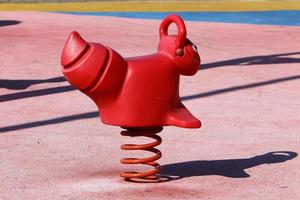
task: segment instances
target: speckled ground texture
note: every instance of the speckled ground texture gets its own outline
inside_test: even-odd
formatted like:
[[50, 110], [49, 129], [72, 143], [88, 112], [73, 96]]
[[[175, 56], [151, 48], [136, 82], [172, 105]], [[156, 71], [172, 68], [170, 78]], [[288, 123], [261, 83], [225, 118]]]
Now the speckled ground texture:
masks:
[[[123, 152], [118, 148], [122, 143], [141, 142], [119, 135], [121, 128], [104, 125], [99, 121], [96, 107], [92, 101], [80, 92], [72, 89], [62, 77], [60, 66], [60, 55], [65, 39], [71, 31], [76, 30], [89, 41], [100, 42], [113, 48], [125, 56], [135, 56], [154, 52], [157, 48], [159, 20], [128, 19], [112, 17], [67, 15], [55, 13], [23, 12], [0, 12], [0, 20], [0, 193], [0, 200], [55, 199], [89, 200], [100, 199], [172, 199], [255, 200], [260, 199], [267, 200], [300, 199], [300, 150], [300, 27], [252, 25], [196, 22], [186, 22], [189, 38], [198, 46], [202, 60], [202, 68], [194, 77], [182, 77], [180, 89], [184, 104], [202, 121], [203, 127], [199, 129], [184, 129], [167, 126], [161, 134], [163, 142], [159, 149], [164, 153], [160, 163], [163, 167], [162, 174], [169, 175], [178, 178], [168, 182], [147, 184], [126, 182], [119, 178], [119, 173], [127, 168], [119, 163], [119, 159], [132, 154]], [[142, 152], [138, 152], [139, 157], [147, 156]]]

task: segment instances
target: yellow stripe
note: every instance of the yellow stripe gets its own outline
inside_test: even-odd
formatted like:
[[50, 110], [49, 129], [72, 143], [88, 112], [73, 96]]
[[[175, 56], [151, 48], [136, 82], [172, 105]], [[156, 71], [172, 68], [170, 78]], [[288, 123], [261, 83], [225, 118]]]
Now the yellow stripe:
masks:
[[107, 12], [130, 11], [134, 12], [143, 11], [177, 12], [184, 11], [253, 11], [276, 10], [300, 10], [300, 2], [292, 1], [232, 1], [228, 2], [224, 1], [182, 1], [169, 1], [139, 2], [133, 1], [135, 2], [118, 2], [76, 3], [29, 3], [25, 4], [9, 3], [0, 4], [0, 12], [5, 10], [10, 11], [60, 11], [101, 12]]

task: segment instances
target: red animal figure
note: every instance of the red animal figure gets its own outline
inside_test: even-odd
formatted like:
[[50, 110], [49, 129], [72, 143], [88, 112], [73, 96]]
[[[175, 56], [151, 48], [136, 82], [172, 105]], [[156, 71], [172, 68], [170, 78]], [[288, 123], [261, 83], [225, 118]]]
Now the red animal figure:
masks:
[[[200, 64], [200, 58], [196, 47], [191, 41], [186, 38], [186, 28], [182, 19], [178, 16], [173, 14], [165, 18], [162, 22], [159, 29], [160, 39], [157, 52], [153, 54], [139, 57], [125, 58], [112, 49], [99, 43], [90, 43], [81, 38], [77, 32], [72, 32], [66, 42], [62, 52], [61, 64], [64, 75], [70, 83], [92, 99], [97, 104], [102, 122], [106, 124], [125, 127], [129, 130], [145, 129], [153, 127], [157, 127], [171, 125], [186, 128], [199, 128], [201, 125], [200, 121], [191, 114], [182, 103], [179, 96], [179, 75], [193, 75], [198, 71]], [[178, 35], [168, 35], [168, 26], [174, 22], [178, 28]], [[148, 173], [148, 178], [152, 175]]]

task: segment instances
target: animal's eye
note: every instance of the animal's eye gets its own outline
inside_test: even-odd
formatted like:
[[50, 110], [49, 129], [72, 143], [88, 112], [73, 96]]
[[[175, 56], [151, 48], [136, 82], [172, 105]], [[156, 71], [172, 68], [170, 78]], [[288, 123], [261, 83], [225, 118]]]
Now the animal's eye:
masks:
[[192, 47], [195, 52], [198, 52], [197, 46], [193, 44]]
[[180, 57], [182, 57], [184, 54], [184, 50], [180, 48], [176, 50], [176, 55]]

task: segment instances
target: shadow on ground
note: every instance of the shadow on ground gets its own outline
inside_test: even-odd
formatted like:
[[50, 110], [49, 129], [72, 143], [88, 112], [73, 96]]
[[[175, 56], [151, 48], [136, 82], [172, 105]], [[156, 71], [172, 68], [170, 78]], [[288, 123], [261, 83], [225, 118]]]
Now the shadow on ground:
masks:
[[72, 121], [86, 119], [98, 117], [99, 115], [98, 111], [94, 111], [96, 112], [90, 112], [81, 114], [66, 116], [50, 119], [37, 121], [21, 124], [3, 127], [0, 128], [0, 133], [6, 132], [19, 130], [24, 129], [37, 127], [49, 125], [62, 123]]
[[258, 82], [242, 85], [224, 88], [213, 90], [206, 92], [191, 95], [182, 97], [181, 98], [182, 101], [193, 100], [191, 99], [202, 98], [217, 95], [225, 93], [232, 92], [240, 90], [248, 89], [265, 86], [266, 85], [276, 84], [278, 83], [300, 79], [300, 75], [296, 75], [294, 76], [290, 76], [281, 78]]
[[201, 65], [200, 70], [212, 68], [228, 66], [239, 66], [258, 65], [279, 64], [283, 64], [300, 63], [300, 58], [289, 57], [287, 56], [300, 55], [300, 52], [290, 52], [292, 53], [273, 54], [269, 55], [255, 56], [245, 57], [234, 59], [227, 60], [215, 62], [204, 64]]
[[191, 161], [166, 165], [162, 166], [162, 169], [160, 173], [164, 176], [168, 176], [175, 177], [175, 179], [187, 178], [188, 177], [201, 176], [216, 175], [233, 178], [245, 178], [251, 176], [244, 170], [251, 168], [264, 164], [270, 164], [281, 163], [290, 160], [298, 156], [297, 152], [287, 151], [275, 151], [249, 158], [239, 159], [218, 160], [206, 161], [198, 160], [200, 161]]
[[8, 26], [20, 24], [21, 22], [22, 21], [14, 20], [0, 20], [0, 27], [4, 26]]
[[57, 77], [48, 79], [30, 80], [14, 80], [4, 79], [0, 79], [0, 88], [3, 88], [15, 90], [22, 90], [27, 88], [31, 86], [32, 85], [44, 83], [48, 83], [63, 82], [65, 81], [65, 78], [61, 76], [59, 77]]
[[[69, 86], [62, 86], [42, 89], [30, 91], [25, 91], [19, 92], [3, 95], [0, 96], [0, 102], [16, 100], [25, 98], [29, 98], [39, 96], [54, 94], [71, 91], [75, 90], [72, 86], [68, 85]], [[0, 89], [3, 88], [17, 90], [22, 90], [36, 84], [49, 83], [64, 82], [66, 78], [62, 77], [56, 77], [48, 79], [32, 80], [16, 80], [0, 79]]]

